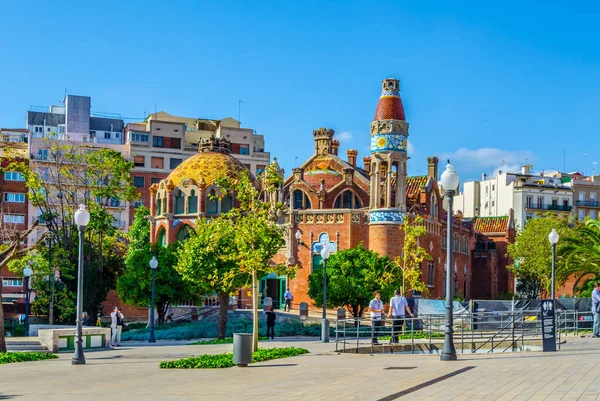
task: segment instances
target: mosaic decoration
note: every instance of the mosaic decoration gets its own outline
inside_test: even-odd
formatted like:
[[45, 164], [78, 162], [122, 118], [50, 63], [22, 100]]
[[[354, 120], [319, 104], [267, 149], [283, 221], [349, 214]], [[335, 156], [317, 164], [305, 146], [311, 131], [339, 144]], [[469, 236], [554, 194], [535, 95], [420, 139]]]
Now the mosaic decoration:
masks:
[[328, 247], [330, 253], [335, 253], [337, 250], [337, 245], [334, 241], [330, 241], [329, 235], [326, 233], [321, 233], [318, 238], [318, 242], [313, 242], [311, 248], [312, 252], [315, 253], [319, 253], [319, 255], [321, 251], [324, 247]]
[[371, 153], [386, 151], [399, 151], [406, 152], [407, 146], [407, 137], [403, 135], [391, 134], [377, 134], [371, 136]]
[[477, 217], [475, 224], [475, 231], [482, 233], [504, 233], [508, 230], [509, 220], [509, 216], [497, 216], [495, 217]]
[[405, 120], [405, 115], [403, 105], [400, 96], [399, 90], [395, 89], [385, 88], [385, 84], [383, 90], [382, 90], [375, 114], [374, 120]]
[[386, 223], [403, 224], [405, 216], [403, 212], [396, 210], [373, 210], [375, 211], [370, 211], [369, 215], [370, 219], [370, 223]]

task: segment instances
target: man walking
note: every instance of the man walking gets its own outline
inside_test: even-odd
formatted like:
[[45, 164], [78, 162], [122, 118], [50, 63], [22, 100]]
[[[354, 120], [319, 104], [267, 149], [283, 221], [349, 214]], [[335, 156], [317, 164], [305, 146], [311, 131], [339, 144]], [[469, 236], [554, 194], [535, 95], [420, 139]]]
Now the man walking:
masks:
[[123, 317], [124, 317], [119, 308], [115, 306], [111, 315], [111, 329], [112, 333], [111, 340], [111, 346], [121, 346], [120, 342], [123, 323]]
[[600, 337], [600, 282], [596, 282], [594, 290], [592, 292], [592, 303], [593, 325], [593, 333], [592, 338], [596, 338]]
[[371, 318], [373, 327], [372, 332], [372, 345], [379, 345], [377, 338], [379, 329], [383, 324], [382, 317], [384, 313], [383, 304], [380, 298], [381, 298], [380, 291], [376, 290], [374, 293], [374, 299], [371, 300], [369, 305], [370, 313]]
[[398, 343], [398, 334], [402, 329], [403, 323], [404, 325], [405, 313], [406, 313], [412, 317], [414, 317], [414, 315], [411, 311], [406, 298], [400, 294], [400, 290], [394, 290], [394, 296], [390, 300], [390, 307], [387, 316], [388, 318], [392, 317], [393, 327], [392, 331], [393, 333], [391, 343]]
[[285, 312], [287, 307], [287, 312], [291, 311], [291, 304], [293, 297], [293, 296], [289, 288], [287, 288], [287, 290], [284, 295], [285, 300], [284, 311]]

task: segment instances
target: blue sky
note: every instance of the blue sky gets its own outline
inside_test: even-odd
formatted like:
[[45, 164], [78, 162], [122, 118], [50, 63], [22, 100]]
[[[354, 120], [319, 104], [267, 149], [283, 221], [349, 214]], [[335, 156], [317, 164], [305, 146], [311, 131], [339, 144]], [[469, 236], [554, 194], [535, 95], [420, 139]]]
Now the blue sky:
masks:
[[535, 170], [565, 169], [591, 172], [594, 161], [600, 161], [598, 117], [600, 106], [600, 6], [597, 1], [486, 2], [468, 1], [407, 1], [302, 1], [221, 2], [175, 1], [3, 2], [0, 44], [0, 127], [23, 127], [29, 105], [59, 104], [66, 87], [70, 93], [92, 96], [92, 110], [117, 113], [127, 118], [142, 118], [156, 108], [177, 115], [213, 118], [238, 117], [238, 100], [242, 98], [241, 123], [265, 135], [268, 149], [290, 174], [297, 156], [299, 164], [313, 153], [312, 130], [322, 126], [333, 128], [342, 143], [341, 152], [353, 147], [359, 151], [359, 161], [368, 154], [369, 128], [379, 96], [381, 79], [399, 77], [410, 134], [409, 174], [425, 174], [427, 155], [451, 158], [463, 180], [474, 179], [501, 167], [512, 170], [525, 163], [533, 163]]

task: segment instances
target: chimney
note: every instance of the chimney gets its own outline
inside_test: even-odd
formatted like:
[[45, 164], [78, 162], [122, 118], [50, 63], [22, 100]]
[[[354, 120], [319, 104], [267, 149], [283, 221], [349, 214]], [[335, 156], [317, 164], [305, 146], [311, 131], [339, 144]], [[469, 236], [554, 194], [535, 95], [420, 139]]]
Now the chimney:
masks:
[[348, 162], [354, 169], [356, 167], [356, 163], [357, 159], [358, 151], [353, 149], [346, 150]]
[[429, 157], [427, 158], [428, 164], [428, 178], [432, 178], [437, 181], [438, 179], [438, 161], [439, 161], [438, 157], [434, 156], [433, 157]]
[[332, 150], [332, 154], [336, 155], [337, 157], [340, 144], [339, 140], [332, 140], [331, 143]]
[[488, 174], [484, 173], [482, 175], [482, 181], [485, 181], [487, 179], [487, 175]]
[[364, 170], [368, 171], [366, 172], [369, 173], [370, 173], [371, 166], [370, 161], [371, 163], [371, 158], [369, 157], [364, 157], [363, 160], [364, 166]]
[[[315, 154], [321, 156], [326, 156], [331, 153], [332, 149], [332, 139], [334, 135], [334, 130], [327, 128], [320, 128], [313, 131], [313, 135], [315, 142]], [[338, 144], [339, 147], [339, 141]]]

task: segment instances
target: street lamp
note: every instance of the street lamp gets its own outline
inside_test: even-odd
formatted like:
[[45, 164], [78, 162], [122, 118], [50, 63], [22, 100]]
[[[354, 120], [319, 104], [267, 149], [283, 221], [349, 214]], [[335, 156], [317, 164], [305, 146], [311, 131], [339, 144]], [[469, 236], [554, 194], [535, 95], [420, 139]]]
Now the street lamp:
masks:
[[321, 256], [323, 260], [323, 300], [322, 323], [322, 331], [321, 340], [324, 344], [329, 342], [329, 322], [326, 316], [326, 297], [327, 279], [327, 275], [326, 270], [327, 260], [330, 256], [330, 252], [326, 244], [321, 251]]
[[83, 285], [84, 263], [84, 235], [85, 229], [90, 220], [90, 214], [86, 209], [84, 204], [81, 204], [74, 215], [74, 220], [79, 232], [79, 251], [78, 266], [77, 289], [77, 300], [76, 333], [75, 350], [72, 359], [72, 365], [78, 365], [85, 364], [85, 359], [83, 351], [82, 326], [83, 300]]
[[453, 205], [453, 198], [459, 183], [459, 176], [449, 161], [445, 170], [441, 176], [441, 185], [448, 203], [447, 222], [447, 246], [446, 269], [446, 321], [445, 338], [440, 360], [445, 361], [453, 361], [457, 359], [455, 347], [453, 341], [453, 315], [452, 256], [452, 227]]
[[158, 261], [154, 255], [149, 263], [152, 273], [152, 299], [150, 317], [150, 332], [148, 342], [150, 343], [154, 343], [156, 342], [154, 330], [155, 326], [154, 318], [155, 302], [155, 273], [158, 266]]
[[302, 234], [298, 229], [295, 233], [295, 237], [299, 246], [303, 246], [304, 244], [302, 240], [301, 242]]
[[552, 263], [551, 286], [551, 298], [554, 305], [555, 301], [555, 268], [556, 262], [555, 264], [556, 254], [556, 246], [559, 239], [559, 235], [555, 229], [553, 228], [551, 232], [548, 236], [548, 238], [552, 248]]
[[24, 267], [23, 273], [25, 281], [25, 319], [24, 323], [25, 327], [25, 336], [29, 336], [29, 280], [33, 272], [32, 268], [29, 266], [33, 266], [33, 260], [28, 260], [28, 266]]

